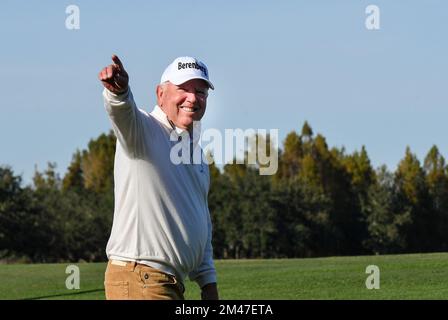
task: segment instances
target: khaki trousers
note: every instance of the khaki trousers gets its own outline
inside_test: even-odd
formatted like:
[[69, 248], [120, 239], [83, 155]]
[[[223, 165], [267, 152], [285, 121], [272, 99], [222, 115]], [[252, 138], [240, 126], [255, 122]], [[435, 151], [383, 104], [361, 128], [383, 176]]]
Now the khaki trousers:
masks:
[[107, 300], [184, 300], [184, 285], [173, 276], [162, 272], [151, 267], [133, 262], [126, 262], [113, 260], [108, 262], [107, 268], [105, 274], [105, 292]]

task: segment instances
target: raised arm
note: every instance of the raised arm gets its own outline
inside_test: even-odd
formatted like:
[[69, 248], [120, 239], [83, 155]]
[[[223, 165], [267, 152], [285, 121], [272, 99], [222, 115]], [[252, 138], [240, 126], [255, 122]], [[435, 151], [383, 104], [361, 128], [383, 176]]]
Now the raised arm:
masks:
[[104, 105], [111, 121], [114, 132], [120, 145], [128, 156], [132, 158], [138, 157], [144, 153], [144, 142], [145, 136], [143, 132], [143, 127], [144, 117], [141, 111], [137, 108], [133, 98], [132, 93], [129, 87], [129, 77], [120, 60], [115, 54], [112, 57], [113, 64], [103, 68], [100, 72], [98, 77], [105, 89], [103, 91]]

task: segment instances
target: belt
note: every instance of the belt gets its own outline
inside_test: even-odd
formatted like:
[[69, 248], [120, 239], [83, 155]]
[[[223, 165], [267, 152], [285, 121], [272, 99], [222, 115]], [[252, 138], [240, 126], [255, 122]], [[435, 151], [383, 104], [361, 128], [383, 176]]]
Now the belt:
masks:
[[[138, 263], [134, 261], [129, 261], [115, 260], [113, 259], [109, 262], [113, 265], [124, 267], [128, 266], [129, 263], [131, 267], [132, 266], [139, 265], [146, 267], [151, 267], [149, 266], [144, 264]], [[174, 276], [170, 274], [166, 274], [174, 278], [177, 284], [181, 287], [182, 293], [186, 292], [185, 291], [185, 285]], [[157, 271], [162, 272], [162, 271], [156, 269]]]
[[118, 260], [111, 260], [111, 264], [113, 265], [122, 266], [127, 266], [127, 263], [129, 262]]

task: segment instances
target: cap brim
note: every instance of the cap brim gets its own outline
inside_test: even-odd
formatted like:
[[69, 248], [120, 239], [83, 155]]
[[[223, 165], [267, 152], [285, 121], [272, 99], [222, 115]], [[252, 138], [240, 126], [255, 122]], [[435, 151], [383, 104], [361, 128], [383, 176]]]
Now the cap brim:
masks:
[[206, 81], [209, 86], [210, 89], [214, 90], [214, 86], [213, 85], [207, 78], [197, 75], [184, 75], [181, 77], [179, 77], [175, 79], [171, 79], [170, 82], [176, 85], [180, 85], [190, 80], [195, 79], [201, 79], [205, 81]]

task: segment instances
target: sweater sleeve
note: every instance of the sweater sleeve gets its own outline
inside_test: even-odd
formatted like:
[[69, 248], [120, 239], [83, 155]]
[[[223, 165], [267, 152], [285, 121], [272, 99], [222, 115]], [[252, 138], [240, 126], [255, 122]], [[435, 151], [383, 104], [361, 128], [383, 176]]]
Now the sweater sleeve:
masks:
[[213, 259], [213, 250], [211, 241], [212, 237], [212, 226], [210, 217], [210, 213], [208, 216], [208, 237], [207, 244], [205, 248], [203, 261], [197, 269], [189, 273], [190, 280], [197, 282], [200, 288], [204, 286], [209, 283], [216, 283], [217, 279], [216, 272]]
[[130, 87], [126, 92], [118, 95], [113, 93], [106, 89], [103, 90], [104, 105], [111, 121], [113, 130], [116, 136], [118, 141], [128, 156], [132, 158], [138, 157], [144, 153], [144, 134], [142, 134], [144, 116], [135, 104]]

